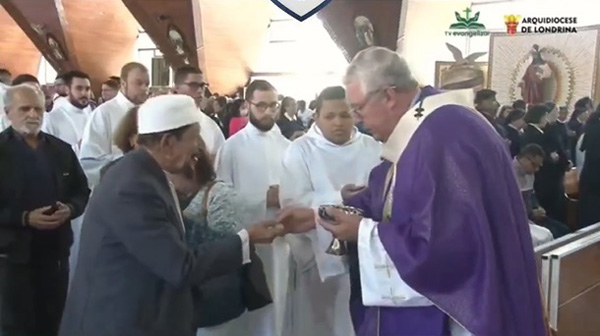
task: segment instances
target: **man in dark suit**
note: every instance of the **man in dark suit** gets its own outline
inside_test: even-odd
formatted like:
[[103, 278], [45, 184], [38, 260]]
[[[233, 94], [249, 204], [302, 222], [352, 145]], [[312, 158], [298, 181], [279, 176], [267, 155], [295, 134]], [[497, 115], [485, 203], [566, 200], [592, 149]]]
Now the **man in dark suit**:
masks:
[[45, 111], [44, 94], [36, 86], [24, 84], [7, 89], [5, 98], [7, 116], [12, 125], [0, 134], [0, 335], [6, 336], [17, 335], [48, 336], [57, 335], [67, 292], [69, 273], [69, 253], [73, 238], [71, 220], [81, 215], [87, 203], [90, 191], [85, 175], [70, 145], [57, 138], [40, 131]]
[[184, 228], [175, 190], [166, 173], [177, 174], [182, 172], [199, 146], [199, 129], [197, 109], [192, 98], [182, 95], [165, 95], [149, 99], [140, 107], [138, 115], [138, 150], [129, 153], [107, 171], [101, 182], [95, 189], [86, 212], [82, 231], [79, 261], [68, 297], [60, 332], [61, 336], [167, 336], [194, 336], [193, 319], [192, 285], [201, 283], [210, 278], [238, 270], [244, 264], [250, 262], [250, 243], [270, 243], [283, 229], [274, 222], [265, 222], [216, 242], [201, 245], [195, 250], [188, 249], [184, 241]]

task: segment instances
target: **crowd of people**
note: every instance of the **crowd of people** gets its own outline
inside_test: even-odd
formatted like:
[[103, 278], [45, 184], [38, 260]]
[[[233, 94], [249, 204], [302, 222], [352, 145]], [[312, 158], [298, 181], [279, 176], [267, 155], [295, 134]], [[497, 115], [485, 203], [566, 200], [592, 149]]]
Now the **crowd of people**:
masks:
[[[0, 334], [45, 336], [165, 335], [234, 336], [410, 336], [475, 335], [548, 336], [537, 279], [532, 247], [570, 232], [566, 224], [563, 178], [574, 165], [580, 170], [580, 227], [600, 222], [600, 111], [593, 112], [590, 98], [579, 99], [568, 121], [569, 111], [552, 103], [528, 107], [520, 100], [501, 108], [493, 90], [455, 90], [444, 92], [417, 83], [404, 59], [386, 48], [371, 47], [359, 53], [348, 67], [342, 86], [327, 87], [310, 103], [283, 95], [267, 80], [253, 80], [239, 97], [211, 94], [202, 70], [189, 65], [175, 70], [173, 86], [167, 94], [149, 96], [149, 72], [141, 63], [125, 63], [119, 76], [107, 79], [95, 104], [89, 75], [78, 70], [59, 75], [53, 86], [42, 87], [35, 77], [0, 71], [0, 102], [4, 109], [0, 146]], [[346, 254], [330, 252], [336, 242], [346, 247]]]

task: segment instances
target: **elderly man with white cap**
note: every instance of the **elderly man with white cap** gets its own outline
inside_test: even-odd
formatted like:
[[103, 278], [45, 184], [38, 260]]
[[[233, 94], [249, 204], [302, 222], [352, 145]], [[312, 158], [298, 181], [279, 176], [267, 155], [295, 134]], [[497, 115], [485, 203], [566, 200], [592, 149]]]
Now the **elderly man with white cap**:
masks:
[[86, 212], [81, 238], [79, 261], [68, 297], [60, 332], [61, 336], [148, 335], [194, 335], [193, 320], [192, 286], [213, 277], [235, 271], [250, 261], [250, 245], [254, 243], [270, 243], [282, 230], [275, 222], [265, 222], [214, 243], [204, 244], [195, 250], [188, 249], [184, 241], [184, 228], [177, 198], [172, 184], [167, 177], [167, 173], [176, 174], [183, 169], [199, 146], [199, 129], [197, 109], [192, 98], [181, 95], [166, 95], [150, 99], [140, 107], [138, 115], [138, 143], [140, 148], [128, 154], [110, 169], [95, 190]]

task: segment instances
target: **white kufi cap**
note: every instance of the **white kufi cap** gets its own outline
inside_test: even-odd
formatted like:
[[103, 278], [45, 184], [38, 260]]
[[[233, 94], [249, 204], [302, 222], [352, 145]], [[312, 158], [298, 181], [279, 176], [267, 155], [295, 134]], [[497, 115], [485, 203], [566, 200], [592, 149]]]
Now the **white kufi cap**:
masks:
[[138, 112], [138, 134], [147, 134], [158, 133], [176, 129], [185, 126], [200, 122], [200, 112], [197, 107], [194, 100], [189, 96], [177, 94], [163, 95], [151, 98], [141, 105]]

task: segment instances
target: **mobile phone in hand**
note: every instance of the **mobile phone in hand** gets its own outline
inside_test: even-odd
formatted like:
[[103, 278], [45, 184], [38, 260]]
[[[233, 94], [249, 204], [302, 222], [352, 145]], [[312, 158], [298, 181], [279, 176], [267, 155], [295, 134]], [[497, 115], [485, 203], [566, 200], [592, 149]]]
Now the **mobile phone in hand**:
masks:
[[51, 208], [43, 212], [44, 215], [53, 215], [59, 208], [59, 207], [58, 203], [56, 203], [50, 207]]

